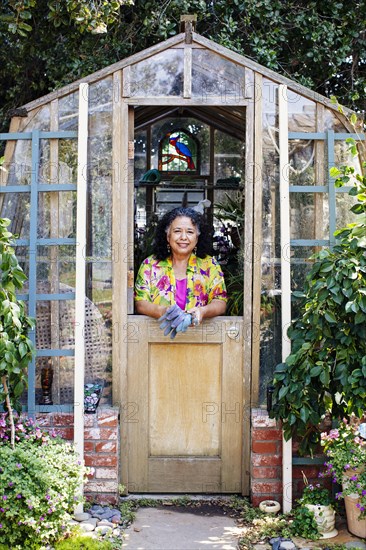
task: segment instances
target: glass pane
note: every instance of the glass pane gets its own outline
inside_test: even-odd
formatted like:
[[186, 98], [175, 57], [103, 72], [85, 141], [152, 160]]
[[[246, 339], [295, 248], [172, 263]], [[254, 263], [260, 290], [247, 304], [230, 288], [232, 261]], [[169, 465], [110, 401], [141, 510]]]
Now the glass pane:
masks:
[[344, 125], [340, 120], [335, 112], [329, 109], [325, 109], [325, 129], [328, 130], [334, 130], [334, 132], [345, 133], [343, 132], [348, 132], [347, 128]]
[[92, 293], [91, 298], [93, 302], [105, 315], [106, 319], [111, 320], [112, 283], [112, 262], [102, 261], [96, 262], [87, 262], [88, 281], [91, 281], [92, 285]]
[[[185, 128], [197, 141], [200, 145], [200, 175], [204, 176], [209, 174], [209, 126], [206, 124], [194, 118], [188, 117], [184, 117], [180, 118], [167, 118], [152, 125], [151, 130], [151, 168], [158, 169], [159, 163], [159, 145], [162, 139], [169, 133], [174, 134], [181, 128]], [[188, 163], [184, 163], [183, 170], [184, 172]]]
[[17, 140], [15, 147], [14, 152], [10, 161], [4, 163], [2, 167], [6, 170], [0, 170], [0, 186], [11, 185], [30, 185], [31, 181], [32, 169], [31, 165], [32, 161], [32, 145], [30, 140]]
[[56, 152], [58, 155], [58, 163], [51, 163], [50, 140], [46, 140], [42, 139], [40, 143], [39, 174], [38, 179], [38, 184], [64, 184], [77, 183], [77, 139], [67, 140], [58, 140], [56, 143]]
[[97, 83], [91, 90], [91, 100], [89, 104], [88, 174], [87, 238], [87, 256], [99, 258], [111, 257], [112, 243], [112, 81], [110, 77]]
[[43, 285], [44, 289], [40, 292], [52, 292], [56, 293], [67, 292], [75, 292], [75, 259], [76, 253], [75, 246], [67, 245], [61, 245], [59, 246], [38, 246], [37, 263], [37, 280], [39, 285]]
[[36, 360], [36, 405], [53, 405], [74, 404], [74, 357], [62, 356], [60, 357], [38, 357]]
[[282, 343], [281, 302], [280, 297], [281, 282], [280, 207], [279, 184], [278, 112], [278, 85], [267, 79], [263, 79], [263, 160], [262, 183], [262, 250], [254, 250], [254, 257], [261, 262], [261, 270], [260, 335], [260, 342], [259, 405], [266, 403], [266, 387], [272, 380], [275, 367], [281, 361]]
[[329, 222], [328, 218], [329, 214], [328, 194], [320, 193], [296, 193], [290, 193], [290, 229], [291, 239], [329, 239]]
[[141, 97], [174, 96], [183, 96], [183, 49], [170, 49], [130, 66], [130, 96]]
[[[53, 301], [37, 301], [36, 312], [36, 345], [37, 349], [74, 349], [74, 301], [70, 300], [65, 300]], [[44, 283], [37, 286], [37, 292], [47, 293], [52, 291], [51, 285]]]
[[214, 174], [215, 186], [224, 188], [237, 187], [242, 183], [242, 176], [244, 171], [245, 159], [245, 146], [244, 142], [221, 131], [215, 130], [215, 137], [214, 141], [215, 147], [214, 161], [215, 159]]
[[[29, 254], [28, 247], [24, 246], [18, 246], [16, 247], [15, 248], [15, 254], [19, 263], [19, 264], [23, 270], [26, 276], [29, 277]], [[24, 286], [24, 289], [26, 289], [27, 281]], [[22, 290], [21, 293], [26, 292], [26, 290]]]
[[23, 119], [21, 126], [21, 131], [30, 131], [36, 129], [43, 131], [50, 131], [50, 103], [42, 106], [37, 113], [36, 109], [31, 111], [28, 115], [32, 112], [32, 118], [27, 119]]
[[226, 59], [209, 50], [192, 48], [192, 97], [201, 97], [204, 101], [209, 96], [219, 97], [222, 103], [235, 101], [239, 101], [244, 98], [245, 76], [245, 71], [244, 67]]
[[273, 293], [273, 291], [263, 289], [261, 294], [260, 313], [260, 367], [259, 405], [266, 403], [266, 398], [267, 386], [272, 384], [273, 377], [273, 373], [277, 364], [281, 362], [282, 335], [281, 312], [281, 297], [280, 293]]
[[134, 151], [134, 164], [135, 178], [134, 180], [136, 184], [140, 181], [143, 175], [147, 170], [147, 134], [146, 130], [145, 130], [135, 132]]
[[198, 173], [200, 157], [199, 152], [199, 144], [191, 134], [186, 129], [179, 129], [170, 134], [170, 132], [163, 137], [159, 144], [159, 170], [165, 172], [171, 172]]
[[68, 192], [43, 192], [38, 194], [38, 215], [37, 238], [68, 238], [75, 237], [76, 231], [76, 192]]
[[324, 185], [324, 182], [317, 182], [315, 174], [315, 149], [313, 140], [299, 140], [289, 140], [289, 185]]
[[1, 213], [1, 217], [10, 219], [9, 231], [21, 238], [29, 238], [30, 222], [30, 193], [7, 193], [0, 195]]
[[348, 195], [348, 193], [340, 192], [338, 191], [336, 194], [336, 228], [339, 229], [351, 223], [355, 223], [359, 221], [359, 217], [350, 210], [351, 207], [358, 202], [356, 197]]
[[41, 140], [39, 167], [39, 175], [38, 184], [77, 184], [77, 139], [61, 140], [61, 139], [56, 142], [56, 152], [58, 155], [58, 163], [51, 163], [50, 140]]
[[288, 111], [288, 123], [290, 132], [316, 132], [316, 103], [313, 101], [291, 90], [287, 89]]
[[61, 130], [77, 131], [78, 127], [79, 91], [75, 91], [75, 92], [67, 95], [59, 99], [58, 106], [59, 128]]

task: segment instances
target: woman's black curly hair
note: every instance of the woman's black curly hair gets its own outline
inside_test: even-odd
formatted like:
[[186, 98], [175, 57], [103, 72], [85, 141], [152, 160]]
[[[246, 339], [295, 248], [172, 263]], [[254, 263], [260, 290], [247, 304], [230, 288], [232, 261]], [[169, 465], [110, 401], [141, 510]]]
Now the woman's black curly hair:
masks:
[[199, 232], [196, 255], [201, 258], [203, 258], [212, 253], [212, 237], [210, 229], [202, 214], [191, 208], [182, 207], [178, 207], [166, 213], [159, 221], [156, 229], [153, 247], [153, 254], [159, 261], [164, 260], [170, 255], [168, 248], [167, 235], [167, 231], [172, 222], [178, 217], [187, 217], [191, 219], [193, 225], [197, 228]]

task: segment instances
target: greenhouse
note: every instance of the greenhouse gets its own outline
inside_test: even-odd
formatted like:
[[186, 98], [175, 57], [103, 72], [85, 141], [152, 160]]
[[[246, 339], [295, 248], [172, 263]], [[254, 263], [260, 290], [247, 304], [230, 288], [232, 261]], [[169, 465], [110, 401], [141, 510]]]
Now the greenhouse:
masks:
[[[105, 466], [111, 475], [90, 481], [90, 491], [113, 497], [120, 481], [130, 493], [238, 493], [269, 498], [278, 497], [292, 473], [291, 452], [267, 416], [268, 388], [275, 368], [291, 351], [286, 332], [296, 307], [290, 292], [301, 289], [313, 252], [333, 243], [333, 231], [351, 221], [348, 188], [336, 189], [328, 168], [349, 160], [346, 138], [359, 139], [345, 112], [330, 100], [196, 33], [194, 19], [185, 17], [180, 34], [25, 105], [12, 119], [9, 133], [1, 135], [6, 170], [0, 172], [1, 216], [11, 220], [10, 230], [17, 235], [16, 254], [29, 280], [21, 297], [27, 302], [28, 314], [36, 319], [36, 356], [29, 368], [29, 385], [22, 402], [27, 413], [71, 429], [80, 453], [88, 458], [88, 463]], [[134, 313], [133, 279], [142, 260], [149, 255], [156, 222], [164, 212], [179, 205], [195, 207], [203, 212], [212, 227], [215, 255], [223, 267], [229, 295], [227, 315], [211, 319], [170, 341], [164, 337], [155, 320]], [[274, 465], [278, 476], [268, 473], [265, 487], [258, 482], [254, 467], [264, 452], [280, 458]], [[273, 450], [256, 448], [252, 432], [272, 433]], [[97, 395], [99, 423], [87, 415], [87, 394]], [[114, 443], [97, 457], [97, 443]], [[189, 159], [176, 146], [183, 143], [191, 152]], [[111, 431], [103, 434], [103, 421], [112, 417], [120, 421], [104, 423]]]

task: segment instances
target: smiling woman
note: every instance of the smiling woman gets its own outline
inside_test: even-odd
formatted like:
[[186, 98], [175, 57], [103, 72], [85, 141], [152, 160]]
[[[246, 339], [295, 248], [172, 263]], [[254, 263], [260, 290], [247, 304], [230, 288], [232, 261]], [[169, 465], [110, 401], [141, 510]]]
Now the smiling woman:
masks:
[[225, 313], [227, 295], [222, 271], [220, 266], [216, 260], [208, 254], [211, 247], [208, 229], [202, 215], [191, 208], [175, 208], [163, 216], [158, 225], [155, 236], [154, 247], [154, 254], [143, 261], [138, 272], [135, 288], [135, 298], [136, 312], [157, 318], [165, 314], [171, 306], [176, 306], [184, 312], [191, 314], [194, 324], [200, 324], [204, 318], [210, 318]]

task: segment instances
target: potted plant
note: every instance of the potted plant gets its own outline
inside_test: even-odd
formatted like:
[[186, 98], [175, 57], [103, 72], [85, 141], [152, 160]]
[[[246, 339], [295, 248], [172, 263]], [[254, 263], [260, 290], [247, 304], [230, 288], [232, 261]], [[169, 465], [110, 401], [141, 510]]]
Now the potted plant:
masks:
[[335, 528], [335, 512], [329, 490], [327, 489], [319, 483], [309, 484], [304, 472], [303, 475], [305, 485], [302, 496], [298, 501], [299, 505], [306, 508], [313, 513], [319, 534], [321, 539], [326, 539], [334, 537], [339, 533]]
[[352, 415], [350, 420], [343, 419], [339, 424], [337, 428], [333, 429], [328, 433], [321, 433], [322, 445], [324, 448], [327, 458], [326, 464], [328, 473], [332, 476], [334, 482], [342, 484], [342, 492], [337, 494], [337, 498], [344, 498], [346, 510], [348, 530], [356, 536], [365, 537], [366, 531], [366, 439], [362, 437], [363, 431], [360, 427], [365, 426], [364, 419]]

